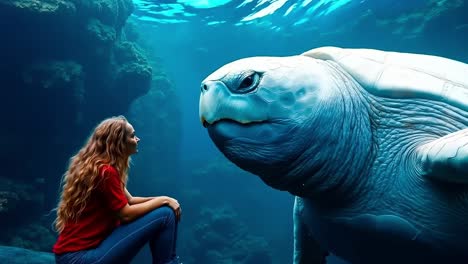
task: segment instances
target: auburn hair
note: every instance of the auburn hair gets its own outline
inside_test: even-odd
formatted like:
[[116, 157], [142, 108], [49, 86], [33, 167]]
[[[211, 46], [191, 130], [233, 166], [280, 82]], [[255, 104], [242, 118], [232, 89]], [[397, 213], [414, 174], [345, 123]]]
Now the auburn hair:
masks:
[[62, 180], [62, 189], [59, 202], [57, 208], [57, 215], [54, 222], [55, 228], [59, 233], [63, 231], [65, 224], [71, 221], [76, 221], [85, 208], [91, 193], [97, 186], [99, 182], [99, 174], [102, 166], [106, 165], [110, 165], [118, 171], [123, 184], [122, 189], [126, 185], [128, 177], [128, 171], [131, 159], [127, 153], [127, 149], [126, 140], [128, 136], [127, 128], [128, 120], [123, 116], [116, 116], [105, 119], [97, 125], [84, 146], [70, 159], [67, 171], [64, 174]]

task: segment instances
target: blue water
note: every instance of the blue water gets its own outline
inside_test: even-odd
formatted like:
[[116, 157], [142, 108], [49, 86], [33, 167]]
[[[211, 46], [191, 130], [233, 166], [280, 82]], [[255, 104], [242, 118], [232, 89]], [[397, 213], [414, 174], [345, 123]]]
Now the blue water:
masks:
[[137, 0], [136, 4], [137, 8], [132, 17], [147, 33], [146, 39], [157, 47], [157, 55], [163, 59], [164, 66], [174, 81], [181, 97], [182, 103], [187, 111], [183, 112], [184, 135], [182, 145], [191, 151], [182, 151], [182, 155], [197, 155], [202, 151], [215, 151], [197, 117], [199, 83], [206, 75], [226, 63], [236, 59], [251, 56], [283, 56], [294, 55], [319, 46], [367, 47], [406, 52], [429, 53], [466, 61], [466, 53], [462, 51], [467, 40], [467, 26], [468, 20], [464, 14], [466, 3], [461, 1], [453, 5], [452, 10], [444, 11], [449, 7], [437, 7], [442, 1], [429, 1], [417, 0], [406, 3], [395, 1], [325, 1], [285, 1], [165, 1], [161, 3]]

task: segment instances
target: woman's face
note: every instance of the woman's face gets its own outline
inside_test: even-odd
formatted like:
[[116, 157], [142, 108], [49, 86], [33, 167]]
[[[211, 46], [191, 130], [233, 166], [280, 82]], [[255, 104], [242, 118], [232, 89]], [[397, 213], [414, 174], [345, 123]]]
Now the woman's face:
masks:
[[129, 156], [138, 152], [137, 145], [138, 147], [138, 142], [141, 140], [135, 135], [135, 131], [132, 125], [128, 123], [126, 129], [127, 129], [126, 133], [127, 135], [126, 142], [126, 148]]

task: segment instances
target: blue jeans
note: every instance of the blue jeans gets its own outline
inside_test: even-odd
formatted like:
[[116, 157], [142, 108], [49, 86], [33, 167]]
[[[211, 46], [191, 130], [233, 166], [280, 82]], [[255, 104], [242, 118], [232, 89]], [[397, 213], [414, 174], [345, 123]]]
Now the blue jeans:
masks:
[[156, 209], [137, 219], [127, 224], [124, 224], [116, 228], [106, 239], [102, 241], [98, 247], [91, 249], [55, 255], [56, 264], [100, 264], [129, 263], [148, 241], [153, 259], [153, 264], [175, 264], [179, 263], [176, 253], [177, 223], [174, 212], [170, 207], [165, 206]]

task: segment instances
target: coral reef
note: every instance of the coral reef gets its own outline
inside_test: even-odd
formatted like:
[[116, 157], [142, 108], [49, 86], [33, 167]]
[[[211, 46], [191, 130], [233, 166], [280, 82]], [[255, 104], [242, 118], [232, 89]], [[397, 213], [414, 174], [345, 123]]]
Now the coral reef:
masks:
[[[36, 1], [32, 0], [22, 1], [0, 0], [0, 33], [2, 40], [0, 47], [0, 54], [4, 59], [1, 67], [0, 81], [3, 85], [5, 95], [0, 101], [1, 105], [0, 110], [5, 113], [15, 113], [16, 117], [6, 117], [20, 138], [27, 138], [30, 131], [37, 131], [38, 137], [43, 138], [53, 126], [58, 143], [67, 143], [66, 152], [59, 151], [61, 157], [48, 159], [64, 164], [64, 157], [68, 156], [82, 140], [71, 142], [61, 142], [63, 138], [73, 139], [82, 137], [99, 120], [110, 115], [125, 113], [133, 100], [143, 95], [150, 89], [151, 69], [143, 54], [135, 45], [121, 37], [121, 32], [126, 20], [133, 10], [132, 0], [103, 0], [99, 1], [57, 0]], [[4, 157], [13, 161], [7, 171], [13, 171], [14, 160], [25, 159], [34, 167], [43, 160], [35, 160], [35, 151], [24, 151], [34, 146], [37, 138], [33, 137], [25, 142], [20, 152], [27, 157]], [[18, 145], [7, 144], [9, 148], [4, 150], [0, 156], [11, 156], [17, 154]], [[45, 180], [55, 176], [54, 183], [64, 171], [62, 165]], [[16, 177], [30, 179], [32, 172], [27, 170]], [[103, 97], [110, 106], [102, 107]]]
[[10, 238], [6, 244], [17, 247], [29, 249], [39, 251], [49, 251], [53, 245], [55, 241], [55, 234], [49, 229], [45, 223], [38, 223], [36, 224], [30, 224], [25, 226], [21, 226], [13, 235], [12, 231], [7, 233], [10, 234]]
[[60, 16], [73, 14], [76, 10], [76, 6], [73, 2], [65, 0], [44, 0], [40, 1], [34, 0], [2, 0], [0, 2], [4, 7], [8, 7], [19, 11], [28, 13], [33, 14], [39, 14], [42, 16]]
[[252, 264], [256, 263], [269, 264], [273, 263], [267, 242], [263, 238], [252, 235], [250, 235], [247, 227], [244, 223], [239, 222], [239, 218], [234, 210], [228, 206], [214, 208], [206, 208], [202, 209], [193, 228], [190, 241], [188, 247], [189, 249], [187, 263], [224, 264]]
[[0, 224], [4, 229], [0, 238], [0, 244], [8, 245], [27, 248], [35, 250], [46, 251], [50, 251], [52, 245], [55, 240], [55, 236], [50, 228], [50, 221], [45, 217], [33, 218], [30, 216], [39, 215], [44, 207], [44, 194], [38, 191], [43, 183], [43, 179], [37, 178], [33, 183], [18, 183], [5, 178], [0, 178]]
[[[0, 225], [6, 229], [15, 224], [21, 223], [28, 220], [23, 217], [25, 208], [30, 213], [34, 214], [40, 212], [44, 205], [44, 194], [36, 191], [40, 187], [40, 183], [35, 184], [19, 183], [6, 178], [0, 177]], [[0, 239], [4, 237], [0, 237]]]
[[[194, 248], [201, 248], [206, 251], [212, 249], [210, 245], [198, 245], [194, 241], [200, 241], [200, 235], [213, 229], [216, 234], [223, 239], [231, 236], [227, 234], [238, 232], [246, 237], [250, 234], [260, 239], [251, 239], [238, 243], [230, 242], [229, 245], [236, 245], [239, 251], [248, 252], [242, 263], [264, 263], [281, 264], [290, 262], [293, 243], [292, 231], [292, 218], [288, 216], [294, 202], [293, 197], [286, 193], [276, 191], [264, 185], [259, 179], [240, 169], [230, 162], [225, 157], [206, 154], [197, 159], [184, 162], [182, 176], [180, 180], [179, 188], [185, 190], [180, 199], [184, 214], [183, 219], [185, 226], [182, 230], [180, 247], [182, 258], [193, 258], [194, 263], [204, 263], [194, 257]], [[259, 248], [251, 244], [257, 244], [261, 245], [265, 243], [267, 238], [267, 254], [262, 250], [263, 246]], [[229, 228], [216, 223], [215, 219], [222, 219], [226, 219], [225, 223]], [[213, 256], [207, 257], [202, 253], [201, 260], [217, 258]], [[198, 231], [191, 230], [194, 223]], [[207, 212], [201, 213], [204, 208], [210, 208]], [[218, 243], [215, 247], [219, 253]], [[218, 212], [210, 213], [210, 209]], [[282, 250], [269, 251], [278, 248]], [[252, 247], [259, 249], [252, 251]], [[231, 253], [222, 252], [223, 255]], [[224, 229], [228, 231], [219, 232]]]
[[[152, 68], [148, 63], [146, 58], [138, 48], [135, 43], [129, 42], [121, 42], [116, 46], [115, 53], [115, 62], [117, 66], [117, 70], [113, 94], [118, 94], [124, 98], [138, 98], [146, 93], [151, 84]], [[130, 104], [132, 100], [122, 102], [126, 105]]]

